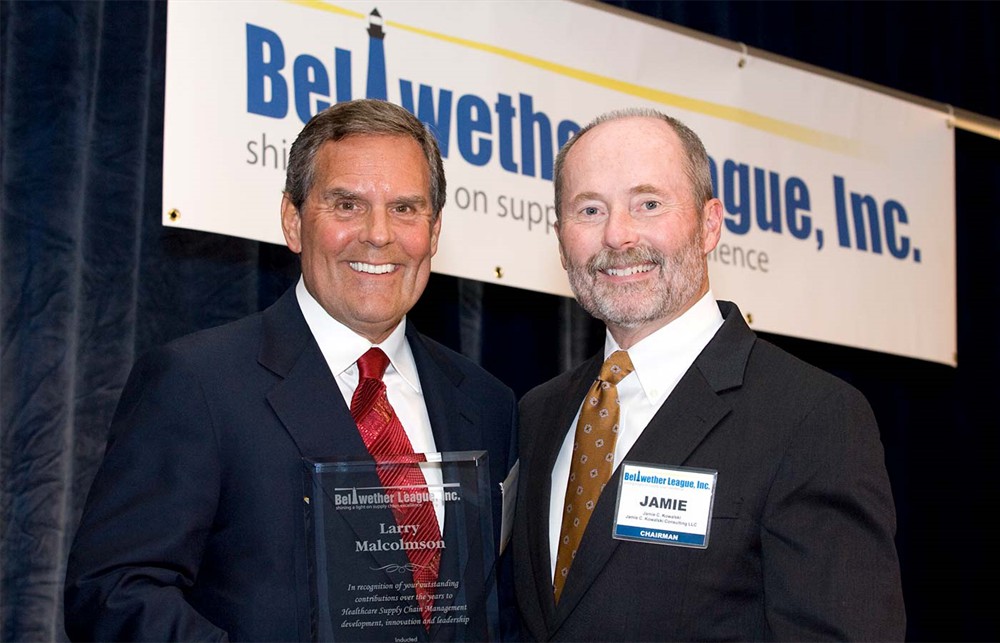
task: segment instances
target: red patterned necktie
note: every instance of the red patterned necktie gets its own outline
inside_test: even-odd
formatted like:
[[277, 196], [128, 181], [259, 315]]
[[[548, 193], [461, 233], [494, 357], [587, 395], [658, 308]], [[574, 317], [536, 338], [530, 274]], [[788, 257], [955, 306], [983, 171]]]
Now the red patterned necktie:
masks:
[[619, 402], [617, 384], [634, 370], [627, 352], [619, 350], [608, 357], [582, 405], [574, 439], [570, 472], [567, 485], [553, 587], [555, 602], [559, 602], [570, 569], [595, 506], [613, 470], [615, 446], [619, 430]]
[[[389, 403], [382, 377], [390, 361], [381, 349], [373, 347], [358, 359], [359, 381], [351, 402], [351, 412], [364, 442], [374, 460], [379, 463], [389, 456], [414, 455], [413, 448], [395, 412]], [[430, 629], [434, 589], [433, 585], [437, 579], [440, 562], [440, 550], [436, 548], [420, 548], [416, 543], [426, 541], [437, 542], [441, 537], [436, 515], [432, 503], [425, 500], [417, 503], [392, 502], [392, 508], [397, 524], [418, 527], [416, 535], [406, 531], [401, 536], [405, 544], [414, 543], [413, 547], [406, 548], [416, 586], [416, 595], [425, 628]], [[400, 466], [387, 465], [376, 467], [383, 487], [396, 498], [403, 492], [411, 494], [427, 494], [427, 483], [418, 465]]]

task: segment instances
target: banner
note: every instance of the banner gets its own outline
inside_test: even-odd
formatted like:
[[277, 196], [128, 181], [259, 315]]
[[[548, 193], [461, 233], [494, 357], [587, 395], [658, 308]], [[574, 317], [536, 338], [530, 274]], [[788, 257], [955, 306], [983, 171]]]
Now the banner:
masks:
[[953, 134], [945, 114], [844, 82], [761, 59], [596, 8], [568, 2], [169, 2], [163, 201], [165, 224], [283, 244], [278, 213], [288, 152], [299, 130], [314, 113], [336, 102], [363, 97], [383, 98], [406, 107], [432, 128], [441, 144], [448, 184], [440, 247], [432, 263], [435, 272], [561, 295], [572, 295], [557, 256], [551, 163], [561, 144], [599, 113], [624, 107], [649, 106], [681, 119], [701, 136], [711, 157], [716, 193], [727, 209], [722, 241], [709, 259], [713, 294], [738, 303], [754, 329], [951, 364], [956, 360], [956, 285]]

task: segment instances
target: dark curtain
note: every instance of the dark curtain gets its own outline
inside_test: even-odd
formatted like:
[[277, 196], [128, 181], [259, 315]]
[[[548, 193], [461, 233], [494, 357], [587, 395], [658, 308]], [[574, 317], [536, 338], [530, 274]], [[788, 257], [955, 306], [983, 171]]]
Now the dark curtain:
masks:
[[[0, 641], [63, 640], [61, 596], [65, 559], [88, 488], [102, 454], [110, 418], [132, 361], [146, 349], [192, 331], [235, 319], [269, 305], [297, 277], [297, 261], [285, 248], [227, 237], [162, 227], [160, 209], [166, 8], [163, 3], [131, 2], [0, 2], [0, 447]], [[911, 640], [997, 640], [1000, 636], [992, 608], [992, 577], [999, 561], [988, 517], [999, 487], [992, 476], [998, 440], [992, 422], [991, 368], [1000, 354], [994, 311], [999, 299], [994, 244], [1000, 237], [1000, 142], [957, 132], [959, 368], [783, 337], [767, 337], [799, 356], [852, 382], [868, 396], [879, 420], [899, 515], [899, 545]], [[612, 4], [990, 116], [1000, 115], [997, 76], [997, 6], [989, 3], [791, 3], [749, 2], [620, 2]], [[604, 330], [567, 299], [436, 275], [410, 318], [425, 332], [471, 356], [522, 394], [600, 347]]]

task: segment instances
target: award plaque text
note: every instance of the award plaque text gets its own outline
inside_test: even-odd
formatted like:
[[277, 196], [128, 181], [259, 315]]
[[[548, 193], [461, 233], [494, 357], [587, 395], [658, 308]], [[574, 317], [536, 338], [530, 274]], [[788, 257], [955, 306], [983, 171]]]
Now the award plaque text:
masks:
[[[381, 461], [329, 459], [306, 460], [306, 527], [309, 540], [313, 638], [322, 641], [419, 641], [496, 640], [498, 616], [489, 471], [485, 450], [402, 456]], [[396, 517], [401, 507], [428, 501], [434, 506], [439, 528], [427, 537], [417, 525], [399, 524]], [[440, 553], [438, 573], [434, 582], [416, 582], [408, 550], [414, 548]], [[383, 486], [378, 472], [382, 467], [421, 467], [427, 486]], [[417, 600], [418, 592], [427, 601], [423, 612]]]

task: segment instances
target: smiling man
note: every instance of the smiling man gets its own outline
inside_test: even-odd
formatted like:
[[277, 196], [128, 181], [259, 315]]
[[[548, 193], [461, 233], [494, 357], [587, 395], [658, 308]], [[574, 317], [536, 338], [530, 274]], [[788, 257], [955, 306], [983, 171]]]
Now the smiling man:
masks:
[[895, 514], [878, 429], [869, 405], [856, 389], [755, 337], [734, 304], [713, 299], [706, 258], [720, 240], [724, 208], [713, 195], [707, 155], [699, 138], [680, 122], [654, 111], [637, 109], [605, 114], [583, 129], [559, 151], [554, 174], [560, 256], [579, 304], [608, 326], [604, 350], [582, 365], [529, 392], [521, 401], [521, 477], [514, 535], [516, 591], [524, 622], [536, 640], [599, 641], [731, 640], [902, 640], [906, 630], [894, 536]]
[[[146, 356], [133, 369], [113, 421], [105, 458], [91, 491], [68, 563], [65, 604], [67, 633], [74, 640], [309, 640], [313, 635], [305, 519], [303, 458], [371, 459], [391, 454], [486, 450], [489, 456], [495, 541], [502, 525], [500, 488], [516, 458], [516, 407], [513, 392], [471, 362], [418, 333], [405, 317], [426, 287], [437, 246], [446, 191], [441, 158], [434, 138], [412, 114], [385, 101], [361, 100], [336, 105], [310, 119], [291, 148], [280, 218], [288, 248], [301, 256], [302, 275], [297, 285], [261, 314], [181, 339]], [[435, 623], [433, 582], [455, 552], [434, 550], [424, 558], [407, 547], [395, 564], [402, 582], [417, 586], [416, 596], [384, 603], [415, 615], [414, 640], [453, 639], [463, 631]], [[420, 544], [437, 543], [449, 527], [446, 510], [424, 499], [402, 514], [396, 506], [372, 527], [406, 540], [420, 531]], [[507, 628], [516, 624], [506, 555], [498, 563], [501, 607]], [[440, 484], [441, 472], [430, 468], [416, 486]], [[333, 578], [330, 586], [347, 588], [356, 577]]]

